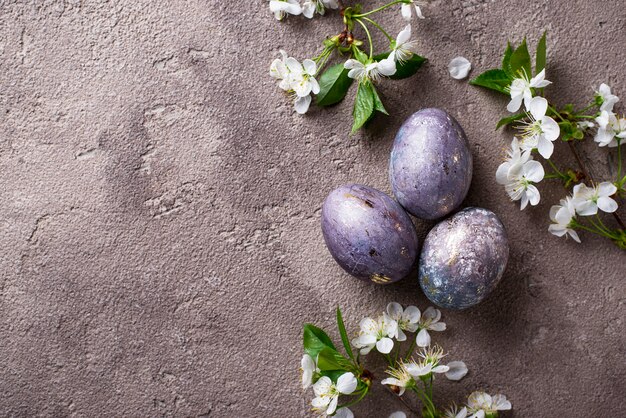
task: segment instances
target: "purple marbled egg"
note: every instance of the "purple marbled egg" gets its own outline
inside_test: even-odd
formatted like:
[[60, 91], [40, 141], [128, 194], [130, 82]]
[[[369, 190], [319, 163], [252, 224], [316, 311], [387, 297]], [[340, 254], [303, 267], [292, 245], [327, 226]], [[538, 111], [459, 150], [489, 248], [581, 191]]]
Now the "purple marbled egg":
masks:
[[423, 291], [432, 302], [441, 307], [455, 309], [464, 309], [480, 303], [497, 285], [502, 277], [508, 260], [509, 250], [507, 235], [503, 225], [492, 211], [480, 208], [466, 208], [453, 216], [437, 224], [427, 235], [420, 255], [419, 280]]
[[322, 207], [321, 224], [325, 242], [332, 256], [343, 269], [355, 277], [381, 284], [395, 282], [407, 276], [413, 267], [417, 257], [418, 241], [417, 234], [410, 218], [398, 203], [384, 193], [373, 188], [356, 184], [347, 184], [339, 187], [329, 194]]
[[405, 121], [396, 135], [391, 154], [389, 172], [393, 193], [400, 204], [410, 213], [419, 218], [432, 220], [440, 218], [450, 213], [462, 203], [470, 186], [472, 175], [472, 157], [465, 133], [457, 121], [443, 109], [428, 108], [416, 112]]

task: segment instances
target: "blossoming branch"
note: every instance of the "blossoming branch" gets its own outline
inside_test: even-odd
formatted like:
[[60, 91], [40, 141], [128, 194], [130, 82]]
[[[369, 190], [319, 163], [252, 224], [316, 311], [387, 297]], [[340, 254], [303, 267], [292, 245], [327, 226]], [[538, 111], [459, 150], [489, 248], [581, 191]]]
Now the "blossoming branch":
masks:
[[[446, 355], [440, 346], [431, 344], [431, 333], [446, 331], [446, 325], [441, 319], [441, 312], [431, 306], [422, 313], [416, 306], [403, 307], [392, 301], [380, 316], [361, 319], [357, 336], [350, 341], [343, 320], [341, 309], [337, 309], [336, 316], [338, 328], [346, 355], [341, 354], [325, 331], [311, 324], [304, 324], [303, 343], [305, 352], [301, 361], [302, 383], [303, 390], [312, 387], [314, 396], [311, 401], [312, 409], [320, 415], [347, 418], [355, 417], [350, 408], [367, 396], [376, 378], [374, 374], [363, 365], [363, 358], [373, 352], [382, 356], [388, 365], [386, 376], [380, 383], [386, 386], [390, 393], [403, 403], [404, 407], [416, 416], [428, 418], [473, 418], [498, 417], [498, 411], [511, 410], [511, 404], [503, 394], [492, 396], [484, 392], [474, 392], [468, 396], [466, 405], [460, 408], [453, 404], [446, 410], [438, 408], [433, 401], [433, 391], [437, 375], [442, 375], [450, 380], [459, 381], [469, 372], [463, 361], [442, 362]], [[404, 396], [410, 392], [421, 405], [421, 413], [414, 409]], [[406, 413], [399, 411], [392, 414], [389, 418], [406, 418]], [[404, 342], [410, 344], [405, 351], [400, 345]]]
[[[353, 133], [365, 125], [378, 112], [388, 115], [375, 86], [384, 79], [403, 79], [414, 75], [426, 60], [416, 53], [416, 41], [411, 39], [412, 29], [408, 22], [395, 38], [373, 18], [377, 13], [390, 9], [397, 10], [406, 21], [410, 22], [414, 11], [418, 18], [424, 19], [420, 6], [422, 3], [415, 0], [395, 0], [371, 10], [366, 10], [359, 4], [345, 8], [341, 1], [333, 0], [270, 0], [269, 5], [270, 10], [279, 21], [290, 15], [296, 16], [301, 15], [310, 19], [317, 15], [324, 15], [327, 9], [338, 9], [343, 21], [342, 31], [322, 41], [322, 51], [316, 56], [300, 61], [281, 50], [281, 57], [274, 60], [270, 67], [270, 75], [278, 81], [278, 86], [292, 98], [296, 112], [302, 114], [307, 112], [312, 101], [312, 95], [316, 96], [316, 105], [323, 107], [330, 106], [338, 103], [344, 99], [356, 79], [357, 91], [353, 108]], [[372, 30], [378, 30], [385, 36], [388, 42], [381, 51], [377, 51], [371, 34]], [[332, 56], [349, 57], [344, 62], [326, 67]]]
[[[544, 89], [552, 84], [546, 77], [546, 34], [544, 33], [537, 47], [533, 74], [526, 39], [516, 49], [509, 43], [505, 51], [501, 68], [487, 70], [469, 83], [507, 95], [510, 99], [506, 109], [513, 114], [502, 119], [497, 123], [497, 128], [510, 125], [518, 131], [518, 136], [513, 138], [506, 160], [497, 169], [496, 178], [513, 201], [520, 201], [522, 210], [529, 204], [534, 207], [540, 200], [540, 192], [537, 185], [545, 179], [556, 179], [572, 192], [551, 207], [549, 215], [552, 222], [548, 229], [553, 235], [570, 237], [580, 244], [579, 230], [597, 234], [609, 239], [622, 249], [626, 249], [626, 226], [617, 212], [618, 206], [617, 199], [626, 196], [626, 172], [622, 170], [621, 144], [626, 137], [626, 119], [613, 112], [614, 105], [619, 101], [607, 84], [601, 84], [586, 107], [578, 109], [571, 103], [560, 108], [544, 98]], [[598, 182], [591, 175], [574, 144], [592, 137], [599, 147], [616, 148], [617, 168], [614, 178]], [[560, 137], [577, 161], [578, 168], [559, 168], [552, 159], [555, 148], [555, 142]], [[601, 212], [611, 214], [615, 222], [614, 226], [600, 216]], [[542, 163], [533, 158], [537, 153], [549, 168], [547, 174]]]

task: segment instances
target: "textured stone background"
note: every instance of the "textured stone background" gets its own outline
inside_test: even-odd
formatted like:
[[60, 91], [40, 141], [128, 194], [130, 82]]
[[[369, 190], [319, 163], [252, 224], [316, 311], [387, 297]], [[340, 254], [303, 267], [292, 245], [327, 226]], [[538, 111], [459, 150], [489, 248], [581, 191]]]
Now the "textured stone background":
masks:
[[[312, 21], [294, 17], [281, 25], [272, 19], [265, 1], [0, 1], [0, 416], [169, 416], [266, 417], [307, 415], [309, 396], [303, 398], [298, 380], [302, 321], [332, 327], [334, 306], [340, 304], [352, 329], [363, 315], [379, 312], [390, 300], [428, 306], [414, 279], [385, 288], [357, 282], [342, 272], [325, 249], [319, 226], [320, 205], [331, 188], [348, 181], [360, 182], [390, 192], [386, 172], [392, 139], [403, 119], [423, 106], [443, 107], [455, 115], [465, 128], [473, 148], [476, 174], [466, 204], [486, 207], [499, 214], [511, 237], [511, 258], [502, 284], [484, 304], [463, 313], [443, 312], [450, 331], [435, 337], [457, 359], [464, 359], [472, 372], [460, 383], [443, 383], [437, 399], [462, 401], [475, 388], [504, 393], [513, 401], [515, 417], [626, 417], [625, 312], [625, 255], [607, 242], [584, 234], [582, 246], [547, 234], [549, 205], [564, 193], [557, 185], [542, 185], [542, 205], [520, 213], [493, 180], [510, 133], [494, 132], [495, 120], [505, 114], [505, 99], [449, 78], [445, 67], [458, 53], [470, 58], [477, 72], [498, 64], [507, 37], [518, 42], [527, 33], [533, 49], [544, 27], [549, 30], [549, 95], [558, 102], [583, 103], [602, 80], [626, 97], [626, 16], [622, 1], [434, 1], [417, 26], [421, 52], [431, 60], [413, 79], [383, 83], [380, 90], [393, 117], [379, 118], [363, 133], [349, 137], [350, 102], [325, 110], [314, 109], [305, 117], [297, 116], [266, 72], [279, 47], [300, 58], [315, 51], [319, 36], [333, 33], [338, 26], [336, 14]], [[361, 417], [383, 417], [402, 406], [378, 388], [376, 396], [353, 410]], [[593, 148], [593, 163], [605, 162], [607, 151]], [[400, 30], [399, 11], [382, 20]], [[422, 237], [429, 226], [416, 220]]]

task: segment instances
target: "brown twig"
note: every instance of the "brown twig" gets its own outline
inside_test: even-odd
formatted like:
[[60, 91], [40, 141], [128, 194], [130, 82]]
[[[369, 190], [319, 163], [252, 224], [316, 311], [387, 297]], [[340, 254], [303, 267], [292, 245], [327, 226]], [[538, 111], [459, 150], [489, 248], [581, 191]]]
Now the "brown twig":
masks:
[[389, 393], [395, 398], [401, 401], [405, 407], [418, 417], [420, 416], [418, 411], [417, 411], [411, 407], [407, 401], [401, 396], [399, 396], [388, 387], [386, 387]]
[[[579, 155], [578, 151], [577, 151], [573, 142], [568, 140], [569, 147], [575, 158], [579, 167], [584, 175], [590, 182], [594, 183], [594, 181]], [[617, 222], [620, 226], [622, 230], [626, 230], [626, 225], [617, 213], [613, 211], [613, 215]]]

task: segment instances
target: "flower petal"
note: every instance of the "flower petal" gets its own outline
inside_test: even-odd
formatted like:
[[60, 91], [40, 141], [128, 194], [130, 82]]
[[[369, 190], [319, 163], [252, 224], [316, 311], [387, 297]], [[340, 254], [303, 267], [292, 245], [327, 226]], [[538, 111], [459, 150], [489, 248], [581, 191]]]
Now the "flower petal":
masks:
[[507, 106], [507, 110], [512, 113], [517, 112], [521, 106], [523, 98], [523, 96], [521, 95], [515, 95], [517, 96], [513, 96], [511, 100]]
[[448, 364], [449, 369], [445, 376], [450, 380], [457, 381], [462, 379], [468, 372], [468, 369], [465, 363], [461, 361], [453, 361]]
[[341, 407], [343, 408], [338, 409], [335, 414], [334, 417], [337, 418], [354, 418], [354, 414], [353, 413], [350, 409], [346, 407]]
[[545, 116], [548, 107], [548, 103], [546, 99], [542, 97], [533, 97], [530, 101], [528, 110], [531, 114], [535, 120], [541, 120]]
[[448, 69], [451, 77], [455, 79], [460, 80], [466, 78], [469, 73], [471, 69], [471, 63], [464, 57], [459, 56], [452, 59], [449, 64]]
[[512, 407], [511, 403], [506, 398], [504, 395], [496, 394], [495, 396], [494, 394], [492, 401], [494, 406], [496, 410], [510, 410]]
[[396, 48], [404, 44], [410, 39], [411, 35], [411, 26], [409, 23], [398, 35], [396, 39]]
[[339, 392], [346, 395], [350, 394], [354, 392], [357, 386], [357, 380], [353, 373], [349, 372], [343, 374], [338, 378], [336, 387]]
[[397, 320], [401, 319], [403, 313], [403, 309], [401, 305], [396, 302], [392, 302], [387, 305], [386, 310], [388, 315], [393, 319]]
[[317, 68], [316, 64], [313, 60], [309, 59], [305, 59], [302, 64], [303, 67], [306, 73], [312, 76], [314, 76], [316, 72]]
[[609, 197], [604, 196], [597, 199], [597, 207], [601, 210], [607, 213], [611, 213], [615, 212], [618, 208], [618, 205], [616, 201]]
[[385, 337], [380, 340], [376, 343], [376, 347], [379, 352], [385, 354], [386, 354], [390, 353], [393, 348], [394, 344], [393, 342], [394, 341], [389, 338]]
[[417, 346], [422, 347], [427, 347], [429, 346], [431, 342], [431, 338], [427, 330], [425, 329], [421, 329], [416, 336], [416, 342]]
[[327, 415], [332, 415], [335, 411], [337, 407], [338, 401], [338, 396], [333, 396], [330, 402], [326, 411]]
[[396, 411], [389, 415], [389, 418], [407, 418], [406, 414], [404, 412], [400, 411]]
[[294, 105], [296, 112], [300, 114], [304, 114], [308, 111], [311, 101], [311, 97], [312, 96], [308, 95], [306, 96], [297, 98]]
[[403, 315], [405, 319], [406, 319], [412, 323], [416, 323], [420, 320], [421, 314], [420, 310], [415, 306], [410, 305], [406, 308]]
[[411, 20], [412, 12], [410, 4], [405, 4], [402, 4], [401, 11], [402, 16], [406, 21], [410, 21]]
[[554, 144], [543, 135], [538, 136], [537, 149], [539, 153], [543, 158], [548, 159], [550, 158], [553, 152], [554, 148]]
[[522, 172], [524, 177], [528, 180], [533, 181], [531, 182], [537, 183], [543, 180], [545, 173], [544, 169], [540, 162], [536, 161], [529, 161], [524, 164]]
[[597, 187], [598, 195], [601, 196], [605, 196], [607, 197], [612, 195], [616, 193], [617, 192], [617, 188], [613, 183], [607, 182], [601, 182]]

